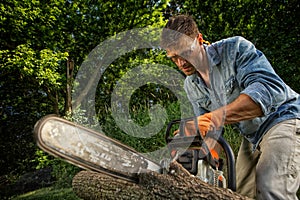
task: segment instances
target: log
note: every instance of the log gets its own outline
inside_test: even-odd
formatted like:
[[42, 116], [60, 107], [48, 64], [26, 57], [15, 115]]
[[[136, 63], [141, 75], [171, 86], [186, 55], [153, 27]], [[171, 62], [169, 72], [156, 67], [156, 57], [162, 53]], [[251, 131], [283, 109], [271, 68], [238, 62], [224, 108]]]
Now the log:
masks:
[[138, 178], [139, 178], [138, 183], [131, 182], [109, 176], [101, 173], [90, 171], [82, 171], [75, 175], [73, 179], [72, 185], [74, 193], [80, 198], [87, 200], [110, 199], [143, 199], [147, 200], [158, 199], [205, 199], [214, 200], [216, 199], [221, 200], [225, 199], [240, 200], [250, 199], [228, 189], [215, 187], [204, 182], [198, 178], [192, 175], [179, 164], [176, 161], [170, 164], [170, 171], [166, 174], [160, 174], [150, 171], [145, 173], [141, 173]]

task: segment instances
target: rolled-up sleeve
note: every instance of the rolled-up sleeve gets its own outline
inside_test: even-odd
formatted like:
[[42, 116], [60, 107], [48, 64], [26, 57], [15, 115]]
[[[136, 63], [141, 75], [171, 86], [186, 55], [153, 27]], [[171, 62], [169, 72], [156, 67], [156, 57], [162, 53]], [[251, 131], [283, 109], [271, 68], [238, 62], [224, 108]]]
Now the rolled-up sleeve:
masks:
[[286, 98], [286, 87], [284, 83], [277, 74], [276, 74], [271, 65], [263, 53], [256, 49], [252, 43], [240, 37], [236, 45], [239, 45], [236, 49], [236, 62], [235, 62], [237, 70], [237, 80], [242, 88], [244, 88], [241, 93], [248, 95], [255, 102], [260, 105], [265, 116], [271, 113], [276, 111], [281, 104], [285, 102]]
[[246, 94], [251, 97], [251, 99], [261, 106], [263, 113], [266, 115], [271, 112], [274, 111], [272, 112], [276, 111], [276, 106], [273, 105], [273, 100], [271, 94], [267, 88], [262, 83], [258, 82], [257, 82], [250, 85], [241, 92], [244, 94]]

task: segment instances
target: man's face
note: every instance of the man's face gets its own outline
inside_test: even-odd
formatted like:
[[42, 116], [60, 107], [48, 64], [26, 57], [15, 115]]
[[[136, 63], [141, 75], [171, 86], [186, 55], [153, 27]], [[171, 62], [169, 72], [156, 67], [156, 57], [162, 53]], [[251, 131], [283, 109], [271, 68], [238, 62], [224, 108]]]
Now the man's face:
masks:
[[184, 58], [175, 53], [171, 52], [167, 52], [167, 56], [176, 64], [180, 71], [181, 70], [185, 75], [189, 76], [195, 73], [196, 71], [194, 66]]
[[167, 50], [167, 57], [170, 58], [185, 75], [189, 76], [195, 73], [197, 71], [196, 70], [193, 64], [191, 64], [195, 59], [197, 54], [193, 46], [195, 42], [198, 42], [196, 40], [193, 42], [184, 43], [183, 45], [178, 46], [178, 48], [171, 50]]

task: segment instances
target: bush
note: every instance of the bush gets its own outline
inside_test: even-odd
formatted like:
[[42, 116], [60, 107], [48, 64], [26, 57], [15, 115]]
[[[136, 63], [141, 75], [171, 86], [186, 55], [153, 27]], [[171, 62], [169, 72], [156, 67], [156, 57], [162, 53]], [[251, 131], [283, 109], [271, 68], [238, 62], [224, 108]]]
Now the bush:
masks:
[[36, 158], [32, 161], [37, 164], [36, 167], [37, 170], [48, 168], [50, 168], [52, 177], [55, 180], [54, 185], [58, 188], [71, 187], [72, 179], [75, 174], [81, 170], [77, 167], [59, 158], [55, 158], [46, 153], [41, 150], [37, 150], [36, 153]]

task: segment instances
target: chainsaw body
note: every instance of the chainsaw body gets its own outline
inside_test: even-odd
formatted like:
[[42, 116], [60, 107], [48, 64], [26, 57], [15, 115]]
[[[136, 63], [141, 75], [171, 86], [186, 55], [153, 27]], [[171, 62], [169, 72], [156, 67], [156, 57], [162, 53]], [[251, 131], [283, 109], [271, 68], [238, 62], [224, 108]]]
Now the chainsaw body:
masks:
[[[236, 190], [235, 171], [235, 161], [234, 154], [230, 146], [221, 134], [210, 134], [209, 132], [205, 138], [202, 137], [199, 131], [196, 123], [190, 123], [197, 119], [195, 118], [184, 119], [171, 121], [168, 125], [166, 133], [166, 141], [172, 157], [178, 162], [187, 170], [192, 174], [199, 178], [203, 181], [212, 185], [225, 188], [228, 188], [234, 191]], [[175, 126], [180, 128], [178, 132], [174, 137], [173, 132]]]

